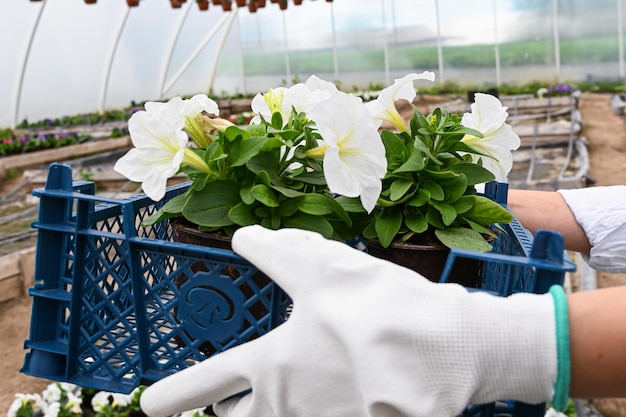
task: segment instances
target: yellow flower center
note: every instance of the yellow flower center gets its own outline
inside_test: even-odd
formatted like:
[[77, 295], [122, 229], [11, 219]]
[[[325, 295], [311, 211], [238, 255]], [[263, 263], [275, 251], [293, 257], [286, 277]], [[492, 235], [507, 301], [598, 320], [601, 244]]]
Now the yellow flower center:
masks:
[[281, 112], [282, 108], [282, 105], [284, 97], [284, 93], [282, 92], [276, 94], [274, 89], [269, 89], [267, 93], [263, 97], [271, 112], [273, 114], [276, 112]]

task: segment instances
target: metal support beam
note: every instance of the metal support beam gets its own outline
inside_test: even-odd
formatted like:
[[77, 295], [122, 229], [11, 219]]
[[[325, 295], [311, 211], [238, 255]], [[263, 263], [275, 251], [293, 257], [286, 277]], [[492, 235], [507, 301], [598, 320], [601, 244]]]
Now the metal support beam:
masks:
[[42, 2], [32, 27], [31, 28], [28, 43], [21, 61], [18, 73], [18, 79], [15, 85], [13, 104], [13, 115], [11, 123], [11, 127], [14, 128], [18, 125], [19, 110], [24, 78], [33, 42], [42, 16], [47, 2], [46, 0], [42, 1]]
[[106, 109], [106, 98], [108, 91], [113, 62], [119, 45], [119, 42], [129, 15], [130, 13], [131, 7], [127, 7], [120, 21], [110, 50], [106, 71], [103, 77], [102, 82], [100, 97], [99, 111], [102, 115]]

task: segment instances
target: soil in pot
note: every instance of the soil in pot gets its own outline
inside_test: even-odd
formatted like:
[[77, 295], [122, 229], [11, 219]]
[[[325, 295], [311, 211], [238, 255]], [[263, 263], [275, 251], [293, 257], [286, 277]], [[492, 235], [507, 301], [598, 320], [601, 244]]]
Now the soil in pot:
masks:
[[[431, 281], [435, 282], [439, 282], [441, 276], [450, 250], [447, 247], [439, 245], [422, 245], [399, 243], [393, 243], [387, 248], [382, 247], [377, 240], [368, 239], [367, 244], [368, 253], [376, 257], [387, 260], [406, 267], [419, 273]], [[457, 283], [470, 288], [479, 288], [482, 280], [483, 262], [479, 260], [461, 258], [457, 258], [450, 274], [448, 282]]]

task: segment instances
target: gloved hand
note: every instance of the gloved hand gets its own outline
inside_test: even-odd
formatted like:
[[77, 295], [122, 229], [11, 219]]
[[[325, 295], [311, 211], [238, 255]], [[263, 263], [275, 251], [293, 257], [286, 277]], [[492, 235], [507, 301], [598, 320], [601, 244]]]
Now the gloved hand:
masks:
[[[456, 416], [469, 404], [506, 399], [537, 403], [552, 399], [557, 378], [557, 348], [555, 302], [552, 295], [519, 294], [504, 298], [469, 291], [456, 284], [436, 284], [407, 269], [373, 257], [339, 242], [326, 240], [316, 233], [293, 229], [270, 231], [257, 225], [237, 230], [232, 241], [234, 251], [246, 258], [274, 280], [293, 298], [294, 310], [287, 322], [258, 339], [226, 351], [157, 382], [146, 390], [141, 397], [142, 410], [152, 417], [161, 417], [215, 403], [214, 410], [220, 417], [305, 417], [330, 415], [334, 417], [385, 416]], [[567, 398], [567, 387], [557, 390]]]

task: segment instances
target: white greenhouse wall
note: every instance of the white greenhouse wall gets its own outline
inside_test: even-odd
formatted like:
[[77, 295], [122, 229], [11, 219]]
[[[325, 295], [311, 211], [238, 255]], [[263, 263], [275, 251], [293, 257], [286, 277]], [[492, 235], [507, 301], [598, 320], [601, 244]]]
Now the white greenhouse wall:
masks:
[[[89, 5], [82, 0], [0, 1], [0, 25], [4, 28], [0, 51], [0, 126], [13, 127], [26, 118], [31, 121], [127, 106], [131, 103], [205, 92], [215, 95], [251, 94], [313, 75], [338, 82], [346, 91], [387, 84], [408, 72], [430, 70], [437, 74], [437, 83], [453, 83], [463, 86], [494, 86], [540, 81], [548, 84], [584, 80], [624, 80], [623, 17], [624, 0], [474, 0], [468, 3], [454, 0], [308, 0], [282, 11], [272, 3], [252, 14], [244, 7], [227, 13], [212, 4], [208, 11], [200, 11], [193, 0], [186, 1], [181, 9], [172, 9], [167, 0], [142, 0], [138, 7], [129, 8], [123, 0], [102, 0]], [[459, 50], [469, 46], [474, 47], [471, 63]]]

